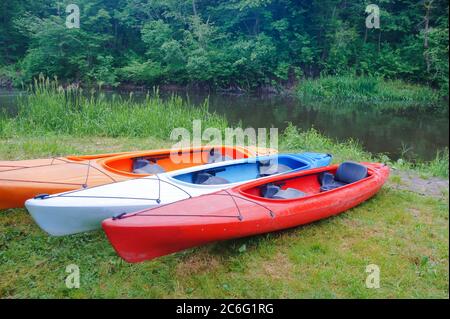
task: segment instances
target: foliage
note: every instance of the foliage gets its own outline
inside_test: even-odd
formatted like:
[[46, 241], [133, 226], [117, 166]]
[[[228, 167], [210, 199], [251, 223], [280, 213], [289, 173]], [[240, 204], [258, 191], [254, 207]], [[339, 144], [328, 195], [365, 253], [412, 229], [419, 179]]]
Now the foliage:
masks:
[[193, 83], [214, 87], [251, 89], [259, 86], [292, 84], [301, 77], [315, 77], [321, 75], [356, 75], [397, 79], [431, 85], [439, 89], [439, 95], [448, 96], [448, 3], [443, 0], [414, 1], [383, 0], [379, 5], [381, 10], [381, 29], [366, 29], [365, 22], [367, 1], [349, 1], [335, 0], [313, 1], [273, 0], [169, 0], [165, 1], [143, 0], [82, 0], [76, 1], [81, 10], [81, 29], [67, 29], [64, 24], [66, 16], [65, 7], [71, 1], [25, 0], [9, 0], [0, 5], [4, 16], [0, 21], [0, 65], [16, 63], [21, 70], [22, 80], [29, 82], [40, 73], [67, 81], [98, 82], [109, 85], [125, 82], [152, 85], [162, 83], [187, 84]]

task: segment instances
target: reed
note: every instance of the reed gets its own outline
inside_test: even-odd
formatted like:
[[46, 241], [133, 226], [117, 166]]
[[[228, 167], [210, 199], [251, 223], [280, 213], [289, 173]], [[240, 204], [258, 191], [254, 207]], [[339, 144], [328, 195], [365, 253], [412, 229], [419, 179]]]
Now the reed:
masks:
[[167, 138], [174, 127], [183, 127], [191, 131], [193, 119], [201, 120], [204, 127], [216, 127], [220, 129], [227, 127], [227, 122], [225, 118], [210, 112], [209, 113], [207, 100], [201, 105], [194, 107], [186, 103], [179, 97], [174, 95], [164, 101], [160, 98], [157, 90], [147, 94], [143, 101], [137, 101], [131, 92], [126, 98], [114, 95], [107, 98], [103, 92], [94, 90], [85, 93], [82, 88], [75, 86], [62, 87], [56, 80], [51, 81], [41, 77], [35, 81], [29, 89], [32, 93], [20, 98], [18, 114], [12, 118], [7, 118], [3, 116], [0, 122], [0, 136], [7, 137], [18, 135], [33, 135], [37, 136], [49, 133], [63, 134], [74, 136], [125, 137], [150, 137]]
[[428, 110], [431, 108], [439, 109], [444, 107], [437, 91], [425, 86], [416, 85], [397, 80], [386, 80], [381, 78], [371, 77], [341, 76], [325, 76], [317, 79], [304, 81], [298, 86], [297, 95], [304, 100], [314, 100], [340, 102], [340, 101], [351, 102], [368, 102], [374, 107], [385, 110], [398, 111], [403, 111], [411, 109], [420, 110]]

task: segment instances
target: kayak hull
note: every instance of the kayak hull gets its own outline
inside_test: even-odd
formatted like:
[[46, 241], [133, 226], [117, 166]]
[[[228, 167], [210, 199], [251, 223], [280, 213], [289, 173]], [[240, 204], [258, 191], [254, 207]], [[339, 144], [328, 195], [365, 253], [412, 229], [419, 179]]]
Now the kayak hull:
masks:
[[[365, 180], [334, 190], [316, 194], [301, 199], [277, 200], [269, 200], [250, 195], [242, 190], [258, 186], [258, 180], [228, 190], [181, 201], [165, 206], [126, 215], [119, 219], [114, 220], [110, 219], [103, 221], [102, 226], [109, 240], [119, 256], [128, 262], [140, 262], [211, 242], [255, 235], [290, 228], [309, 223], [341, 213], [369, 199], [378, 192], [388, 177], [389, 169], [385, 166], [380, 166], [376, 164], [368, 164], [371, 175]], [[302, 177], [306, 180], [314, 174], [329, 170], [336, 170], [336, 165], [307, 171], [294, 173], [266, 179], [265, 182], [272, 182], [280, 180]]]
[[82, 206], [74, 204], [71, 206], [67, 206], [67, 202], [59, 204], [41, 206], [39, 201], [30, 202], [26, 202], [26, 206], [32, 217], [41, 229], [53, 236], [58, 236], [69, 235], [98, 229], [101, 221], [110, 217], [124, 213], [129, 213], [151, 207], [156, 207], [156, 204], [149, 204], [146, 200], [139, 203], [135, 201], [131, 202], [127, 205], [122, 204], [119, 206], [115, 206], [110, 203], [106, 206], [99, 203], [94, 203], [90, 204], [85, 202]]
[[[135, 174], [130, 171], [132, 158], [143, 157], [160, 157], [169, 156], [175, 151], [168, 149], [95, 155], [75, 156], [17, 161], [0, 161], [0, 209], [23, 207], [26, 200], [40, 194], [53, 194], [126, 180], [148, 176], [148, 174]], [[276, 152], [274, 150], [262, 148], [252, 148], [221, 146], [210, 146], [212, 147], [183, 149], [186, 153], [205, 152], [211, 148], [221, 148], [223, 152], [238, 159]], [[200, 155], [200, 161], [192, 162], [173, 163], [169, 160], [164, 160], [164, 168], [169, 171], [205, 164]]]

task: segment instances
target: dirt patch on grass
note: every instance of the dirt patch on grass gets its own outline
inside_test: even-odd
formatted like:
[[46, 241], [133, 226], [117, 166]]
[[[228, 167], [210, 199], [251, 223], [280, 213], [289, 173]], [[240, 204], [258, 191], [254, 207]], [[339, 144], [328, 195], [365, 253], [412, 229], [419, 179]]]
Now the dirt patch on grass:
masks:
[[391, 176], [391, 180], [389, 184], [392, 188], [397, 189], [410, 191], [421, 195], [434, 197], [437, 198], [441, 198], [449, 193], [449, 180], [441, 178], [435, 177], [424, 178], [413, 172], [403, 171], [396, 170], [398, 171], [392, 171]]
[[285, 280], [291, 276], [294, 272], [294, 264], [290, 260], [287, 254], [279, 252], [277, 254], [269, 259], [261, 260], [258, 261], [258, 265], [252, 265], [248, 267], [251, 271], [252, 275], [263, 276], [271, 279], [280, 280]]
[[196, 254], [191, 254], [180, 263], [176, 267], [176, 271], [177, 276], [182, 278], [205, 272], [212, 271], [217, 268], [221, 264], [217, 257], [204, 253], [197, 252]]

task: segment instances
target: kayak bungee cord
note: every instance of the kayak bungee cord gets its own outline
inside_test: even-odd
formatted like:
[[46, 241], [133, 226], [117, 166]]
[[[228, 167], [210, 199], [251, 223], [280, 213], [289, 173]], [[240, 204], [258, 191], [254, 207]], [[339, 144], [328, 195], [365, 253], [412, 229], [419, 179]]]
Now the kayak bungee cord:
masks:
[[6, 179], [0, 179], [0, 181], [11, 182], [17, 182], [34, 183], [49, 184], [66, 185], [70, 185], [83, 186], [83, 184], [77, 183], [59, 182], [38, 181], [32, 180], [24, 180]]
[[[30, 168], [29, 166], [21, 166], [5, 165], [0, 165], [0, 167], [9, 167], [13, 168], [11, 170], [21, 169]], [[9, 170], [3, 170], [6, 171], [11, 171]]]
[[66, 185], [75, 185], [80, 186], [84, 188], [88, 187], [87, 182], [89, 175], [90, 167], [91, 167], [104, 175], [110, 179], [111, 179], [113, 183], [119, 182], [112, 177], [112, 176], [96, 167], [91, 165], [90, 159], [88, 163], [75, 163], [63, 160], [59, 158], [55, 158], [56, 160], [60, 160], [64, 163], [58, 164], [54, 164], [53, 159], [50, 164], [46, 164], [28, 167], [19, 167], [7, 170], [0, 171], [0, 175], [3, 172], [9, 172], [14, 171], [31, 168], [40, 168], [58, 165], [65, 165], [63, 164], [75, 165], [88, 166], [86, 178], [84, 184], [76, 183], [70, 183], [50, 181], [25, 180], [15, 179], [10, 179], [0, 178], [0, 181], [13, 182], [41, 183], [49, 184]]
[[230, 194], [227, 190], [223, 190], [224, 194], [219, 193], [205, 194], [200, 196], [227, 196], [231, 197], [233, 201], [238, 212], [238, 215], [213, 215], [191, 214], [155, 214], [146, 214], [149, 212], [156, 209], [167, 206], [172, 205], [178, 202], [174, 202], [165, 204], [151, 208], [147, 209], [144, 211], [133, 213], [122, 213], [112, 217], [113, 220], [121, 219], [125, 219], [137, 216], [143, 216], [176, 217], [216, 217], [237, 218], [241, 222], [244, 218], [240, 210], [240, 208], [235, 199], [236, 198], [244, 200], [257, 205], [269, 211], [270, 217], [274, 218], [275, 216], [274, 212], [266, 206], [253, 200], [239, 196], [234, 195]]
[[53, 155], [52, 159], [52, 163], [51, 161], [50, 165], [54, 165], [53, 164], [55, 160], [59, 160], [63, 162], [64, 163], [70, 163], [68, 164], [73, 163], [68, 161], [69, 160], [64, 160], [63, 158], [59, 157], [54, 157]]
[[233, 196], [226, 190], [223, 191], [230, 196], [233, 201], [234, 204], [237, 210], [239, 215], [238, 218], [241, 222], [243, 219], [243, 217], [241, 213], [240, 209]]
[[87, 171], [86, 175], [85, 182], [82, 186], [83, 188], [87, 188], [87, 184], [89, 176], [89, 175], [91, 164], [90, 165], [91, 161], [89, 159], [88, 164]]
[[[158, 198], [147, 198], [120, 196], [94, 196], [84, 195], [76, 196], [70, 194], [76, 193], [81, 191], [79, 189], [59, 194], [51, 195], [45, 198], [65, 197], [70, 198], [86, 198], [109, 199], [142, 200], [155, 201], [159, 204], [161, 201], [161, 183], [165, 183], [170, 185], [180, 190], [186, 194], [190, 199], [193, 196], [185, 190], [180, 187], [179, 186], [159, 178], [158, 173], [150, 178], [143, 178], [146, 180], [155, 180], [154, 176], [158, 182]], [[89, 188], [92, 189], [98, 187], [105, 186], [103, 185], [99, 185]], [[128, 182], [126, 181], [117, 181], [116, 183]], [[167, 204], [172, 204], [171, 202]], [[165, 205], [161, 205], [160, 207]]]
[[91, 165], [91, 159], [90, 161], [89, 159], [88, 164], [84, 164], [84, 165], [88, 165], [88, 169], [86, 179], [86, 184], [87, 182], [87, 181], [89, 174], [89, 168], [91, 167], [96, 170], [103, 174], [104, 175], [109, 178], [114, 182], [112, 183], [116, 183], [117, 181], [111, 176], [107, 173], [94, 166]]
[[[14, 166], [4, 165], [0, 165], [0, 167], [13, 167], [12, 169], [0, 171], [0, 173], [5, 172], [17, 171], [18, 170], [33, 168], [39, 168], [51, 166], [67, 164], [82, 165], [84, 164], [82, 163], [78, 163], [68, 162], [61, 160], [64, 162], [60, 164], [53, 164], [53, 160], [50, 164], [45, 164], [33, 166]], [[86, 165], [85, 163], [84, 165]]]

